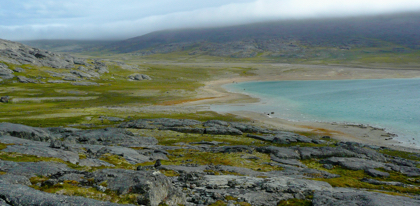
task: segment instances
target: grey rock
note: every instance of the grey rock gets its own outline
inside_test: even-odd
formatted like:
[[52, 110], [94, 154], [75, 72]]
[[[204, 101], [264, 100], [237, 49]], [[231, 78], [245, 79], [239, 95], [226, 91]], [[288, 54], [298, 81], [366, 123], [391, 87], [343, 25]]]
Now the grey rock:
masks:
[[128, 77], [130, 80], [142, 81], [140, 80], [152, 80], [152, 78], [147, 75], [141, 74], [133, 74]]
[[17, 76], [19, 82], [22, 83], [37, 83], [37, 81], [33, 79], [25, 77], [26, 76]]
[[296, 149], [300, 152], [301, 159], [321, 158], [336, 157], [358, 157], [358, 154], [355, 153], [346, 149], [339, 147], [299, 147]]
[[49, 128], [48, 130], [55, 136], [61, 138], [65, 141], [69, 139], [73, 139], [76, 143], [85, 144], [110, 145], [119, 145], [123, 146], [132, 147], [150, 145], [154, 145], [158, 143], [156, 139], [152, 137], [142, 137], [134, 135], [133, 133], [123, 129], [117, 128], [111, 128], [92, 130], [67, 130], [60, 128]]
[[206, 130], [205, 128], [200, 128], [184, 127], [162, 127], [158, 129], [161, 130], [168, 130], [184, 133], [189, 133], [200, 134], [204, 134]]
[[18, 65], [23, 64], [30, 64], [39, 66], [43, 66], [55, 68], [71, 68], [74, 66], [73, 59], [70, 55], [64, 54], [59, 54], [26, 46], [22, 44], [5, 40], [0, 40], [0, 55], [3, 60], [10, 63]]
[[270, 157], [272, 161], [277, 162], [282, 164], [286, 164], [300, 167], [306, 168], [307, 166], [303, 164], [298, 160], [294, 159], [282, 159], [278, 157], [273, 154], [270, 154]]
[[107, 67], [105, 66], [99, 66], [101, 67], [96, 67], [98, 73], [100, 74], [109, 73], [109, 71]]
[[12, 70], [10, 70], [8, 66], [2, 63], [0, 63], [0, 78], [5, 79], [10, 79], [14, 78], [13, 72], [14, 73]]
[[74, 63], [75, 64], [79, 65], [83, 65], [87, 66], [88, 65], [85, 59], [79, 58], [75, 58], [73, 59]]
[[113, 146], [109, 146], [105, 147], [97, 145], [87, 145], [83, 146], [89, 151], [86, 152], [89, 154], [87, 154], [89, 158], [98, 158], [107, 153], [120, 156], [127, 160], [130, 164], [136, 164], [140, 163], [149, 162], [151, 161], [149, 157], [143, 155], [138, 153], [136, 150], [129, 148], [125, 147]]
[[356, 158], [350, 158], [330, 157], [332, 158], [325, 159], [320, 161], [320, 163], [326, 164], [339, 165], [343, 167], [344, 168], [352, 170], [366, 170], [378, 168], [387, 168], [384, 163], [382, 163], [371, 160]]
[[99, 84], [95, 82], [75, 82], [71, 83], [73, 86], [99, 86]]
[[75, 181], [79, 182], [83, 180], [84, 180], [85, 175], [83, 174], [72, 173], [68, 173], [63, 175], [58, 178], [58, 181], [62, 182], [65, 181]]
[[334, 168], [335, 167], [331, 164], [323, 164], [323, 167], [330, 170]]
[[69, 83], [67, 81], [61, 80], [49, 80], [46, 82], [51, 83], [57, 84], [64, 83]]
[[75, 70], [71, 70], [70, 73], [75, 75], [81, 78], [91, 78], [92, 76], [93, 75], [87, 74], [87, 73]]
[[38, 128], [32, 127], [19, 124], [5, 123], [0, 123], [0, 134], [13, 136], [16, 137], [32, 140], [39, 141], [48, 141], [54, 138], [45, 130], [40, 128]]
[[117, 194], [123, 194], [132, 193], [139, 194], [138, 203], [142, 205], [147, 205], [156, 206], [165, 201], [169, 205], [184, 204], [186, 200], [184, 194], [173, 186], [169, 178], [168, 178], [159, 172], [153, 171], [140, 171], [118, 170], [113, 170], [108, 169], [104, 170], [101, 170], [94, 173], [92, 175], [96, 184], [99, 184], [106, 181], [108, 189], [119, 192]]
[[369, 175], [373, 177], [389, 177], [390, 175], [389, 173], [380, 171], [373, 169], [368, 169], [364, 171]]
[[74, 171], [66, 166], [67, 165], [57, 163], [49, 162], [18, 162], [20, 163], [5, 161], [0, 161], [0, 170], [3, 171], [7, 172], [8, 174], [25, 176], [26, 177], [31, 178], [29, 177], [42, 176], [47, 176], [58, 173], [58, 172], [69, 171]]
[[29, 187], [23, 185], [11, 184], [0, 180], [0, 195], [2, 199], [7, 201], [11, 205], [36, 205], [65, 206], [77, 205], [92, 206], [116, 206], [121, 204], [117, 204], [108, 202], [104, 202], [87, 198], [79, 197], [75, 197], [52, 194], [39, 191]]
[[213, 126], [215, 127], [211, 127], [205, 128], [204, 134], [222, 135], [242, 135], [243, 133], [239, 130], [235, 128], [229, 127], [217, 126]]
[[300, 157], [299, 153], [296, 152], [296, 150], [288, 148], [282, 147], [269, 146], [265, 147], [260, 147], [255, 149], [259, 152], [270, 154], [272, 154], [277, 157], [283, 159], [300, 159]]
[[420, 176], [420, 168], [414, 167], [401, 166], [399, 172], [401, 172], [401, 173], [410, 177], [416, 177]]
[[19, 184], [28, 186], [32, 185], [30, 181], [27, 177], [19, 175], [16, 175], [7, 174], [3, 175], [0, 175], [0, 181], [7, 182], [11, 184]]
[[1, 151], [7, 152], [24, 154], [28, 155], [32, 155], [40, 157], [51, 157], [58, 158], [71, 163], [76, 164], [79, 160], [79, 156], [77, 153], [69, 151], [63, 151], [65, 150], [51, 148], [47, 146], [33, 145], [10, 145], [5, 149]]
[[364, 178], [360, 181], [365, 182], [370, 184], [379, 185], [389, 185], [394, 186], [409, 187], [409, 186], [404, 184], [400, 182], [388, 182], [376, 180], [372, 179]]
[[159, 118], [157, 119], [145, 119], [133, 120], [129, 122], [125, 122], [119, 125], [120, 128], [127, 128], [148, 129], [163, 128], [176, 127], [189, 127], [197, 125], [201, 125], [201, 122], [196, 120], [186, 119], [177, 119], [163, 118]]
[[356, 206], [360, 205], [367, 206], [372, 206], [395, 205], [405, 205], [409, 206], [413, 205], [420, 205], [420, 200], [416, 200], [408, 197], [388, 195], [386, 194], [370, 192], [365, 191], [359, 192], [337, 192], [319, 191], [315, 192], [312, 204], [315, 206], [330, 206], [343, 205]]
[[78, 165], [82, 166], [95, 167], [105, 166], [108, 167], [114, 167], [115, 165], [109, 163], [98, 159], [90, 158], [86, 158], [88, 159], [80, 159]]
[[26, 72], [25, 71], [23, 68], [17, 67], [12, 71], [20, 73]]
[[192, 167], [177, 165], [162, 165], [158, 168], [161, 169], [166, 170], [170, 170], [175, 171], [179, 173], [194, 173], [192, 172], [199, 173], [204, 173], [204, 169], [205, 171], [207, 167], [205, 166], [196, 166]]

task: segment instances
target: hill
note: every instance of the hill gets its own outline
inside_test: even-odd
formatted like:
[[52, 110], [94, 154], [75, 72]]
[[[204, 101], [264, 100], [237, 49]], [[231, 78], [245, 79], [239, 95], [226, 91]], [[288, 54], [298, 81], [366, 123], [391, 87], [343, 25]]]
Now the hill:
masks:
[[420, 48], [420, 13], [411, 13], [409, 14], [387, 15], [383, 16], [331, 19], [293, 20], [261, 23], [220, 28], [188, 29], [159, 31], [107, 45], [103, 48], [110, 51], [120, 53], [128, 53], [132, 52], [142, 56], [157, 54], [164, 54], [176, 52], [182, 52], [187, 55], [205, 55], [226, 57], [243, 58], [264, 57], [282, 59], [353, 59], [368, 54], [400, 54], [417, 53]]

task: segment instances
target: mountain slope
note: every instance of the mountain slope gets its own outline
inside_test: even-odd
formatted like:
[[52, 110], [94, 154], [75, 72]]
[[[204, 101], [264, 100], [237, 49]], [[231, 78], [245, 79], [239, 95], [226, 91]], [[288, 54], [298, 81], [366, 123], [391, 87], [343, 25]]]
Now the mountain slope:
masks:
[[368, 48], [373, 49], [382, 48], [382, 52], [401, 53], [414, 52], [420, 49], [420, 13], [403, 14], [371, 17], [365, 17], [334, 19], [300, 20], [274, 22], [219, 28], [172, 30], [154, 32], [149, 34], [108, 45], [106, 49], [121, 53], [135, 52], [141, 55], [186, 51], [191, 55], [200, 54], [216, 56], [243, 57], [253, 57], [261, 55], [273, 57], [304, 57], [323, 56], [322, 52], [331, 53], [330, 49], [352, 50], [360, 48]]

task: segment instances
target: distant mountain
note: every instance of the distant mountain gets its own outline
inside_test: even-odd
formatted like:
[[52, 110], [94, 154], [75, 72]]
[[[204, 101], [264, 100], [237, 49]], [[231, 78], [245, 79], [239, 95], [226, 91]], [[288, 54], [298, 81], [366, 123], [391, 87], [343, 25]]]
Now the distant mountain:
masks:
[[189, 55], [202, 55], [235, 57], [239, 58], [263, 56], [270, 57], [306, 58], [339, 56], [344, 52], [346, 56], [351, 51], [363, 49], [367, 52], [402, 53], [411, 53], [420, 50], [420, 13], [411, 13], [366, 17], [331, 19], [294, 20], [262, 23], [218, 28], [171, 30], [159, 31], [107, 45], [103, 48], [113, 52], [124, 53], [133, 52], [140, 55], [162, 54], [176, 52], [184, 52]]
[[19, 41], [22, 43], [33, 47], [51, 51], [56, 52], [84, 52], [97, 50], [102, 47], [109, 44], [115, 43], [116, 41], [94, 40], [31, 40], [29, 41]]

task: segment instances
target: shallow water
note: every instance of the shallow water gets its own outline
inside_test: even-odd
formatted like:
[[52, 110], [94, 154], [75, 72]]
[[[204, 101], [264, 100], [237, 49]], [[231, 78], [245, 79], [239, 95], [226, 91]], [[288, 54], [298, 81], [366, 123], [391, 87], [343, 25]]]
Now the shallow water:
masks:
[[350, 80], [306, 81], [283, 81], [261, 82], [249, 82], [226, 85], [225, 87], [230, 91], [244, 93], [260, 98], [262, 102], [253, 104], [233, 105], [212, 106], [212, 109], [223, 112], [244, 110], [249, 111], [270, 113], [274, 112], [273, 116], [294, 121], [314, 121], [348, 123], [366, 124], [377, 127], [385, 128], [389, 131], [398, 135], [397, 140], [410, 144], [420, 145], [420, 79], [384, 79], [380, 80]]

